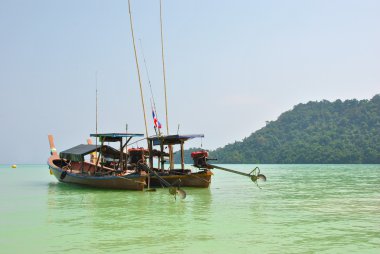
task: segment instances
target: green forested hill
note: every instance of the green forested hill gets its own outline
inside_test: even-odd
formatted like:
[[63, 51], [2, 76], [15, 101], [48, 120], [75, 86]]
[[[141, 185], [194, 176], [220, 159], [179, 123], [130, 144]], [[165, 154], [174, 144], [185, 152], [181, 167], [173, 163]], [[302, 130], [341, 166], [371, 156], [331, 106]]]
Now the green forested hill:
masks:
[[324, 101], [297, 105], [290, 111], [283, 113], [276, 121], [270, 122], [263, 128], [257, 131], [242, 141], [227, 145], [212, 152], [212, 157], [217, 157], [219, 163], [380, 163], [380, 95], [377, 95], [370, 100], [348, 100], [343, 102], [339, 100], [334, 102]]
[[210, 152], [210, 157], [218, 158], [218, 163], [380, 163], [380, 95], [376, 95], [370, 100], [348, 100], [343, 102], [339, 100], [334, 102], [324, 101], [296, 105], [293, 109], [284, 113], [275, 121], [270, 122], [263, 128], [255, 132], [241, 141], [236, 142]]

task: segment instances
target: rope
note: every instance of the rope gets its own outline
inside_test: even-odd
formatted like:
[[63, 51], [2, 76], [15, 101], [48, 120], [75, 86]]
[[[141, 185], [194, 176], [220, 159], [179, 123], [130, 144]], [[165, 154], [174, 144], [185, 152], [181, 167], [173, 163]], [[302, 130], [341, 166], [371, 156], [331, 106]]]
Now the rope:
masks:
[[134, 142], [127, 144], [126, 147], [127, 147], [139, 142], [140, 141], [147, 139], [148, 138], [142, 138], [144, 139], [140, 139]]
[[[152, 89], [151, 82], [148, 70], [146, 61], [145, 56], [141, 39], [139, 39], [141, 50], [143, 58], [145, 68], [147, 77], [148, 78], [148, 82], [151, 95], [151, 102], [152, 110], [154, 110], [155, 114], [157, 119], [159, 119], [157, 112], [156, 107], [155, 101]], [[160, 137], [161, 136], [161, 132], [159, 127], [158, 129], [158, 133]], [[156, 136], [157, 134], [156, 126], [154, 126], [156, 132]]]
[[[147, 77], [148, 78], [148, 82], [151, 94], [152, 100], [153, 105], [155, 110], [156, 110], [156, 107], [153, 93], [152, 89], [151, 82], [148, 70], [145, 56], [142, 43], [141, 39], [139, 39], [141, 50], [143, 58], [145, 68]], [[157, 113], [156, 114], [157, 116]]]
[[139, 66], [138, 61], [134, 35], [133, 26], [132, 15], [131, 11], [130, 0], [128, 0], [128, 4], [130, 20], [130, 24], [132, 37], [134, 51], [138, 77], [140, 89], [141, 100], [143, 111], [145, 127], [146, 137], [148, 137], [148, 130], [146, 116], [145, 106], [143, 94], [142, 85], [141, 79]]

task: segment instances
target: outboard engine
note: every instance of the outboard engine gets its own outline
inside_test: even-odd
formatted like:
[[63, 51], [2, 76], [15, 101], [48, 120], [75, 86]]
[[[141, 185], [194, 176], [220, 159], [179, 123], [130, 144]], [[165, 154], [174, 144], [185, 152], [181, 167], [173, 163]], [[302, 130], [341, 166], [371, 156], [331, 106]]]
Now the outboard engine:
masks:
[[208, 155], [209, 155], [207, 151], [203, 150], [199, 151], [196, 151], [191, 153], [191, 157], [192, 157], [194, 162], [193, 166], [197, 167], [198, 168], [208, 168], [207, 159], [208, 161]]

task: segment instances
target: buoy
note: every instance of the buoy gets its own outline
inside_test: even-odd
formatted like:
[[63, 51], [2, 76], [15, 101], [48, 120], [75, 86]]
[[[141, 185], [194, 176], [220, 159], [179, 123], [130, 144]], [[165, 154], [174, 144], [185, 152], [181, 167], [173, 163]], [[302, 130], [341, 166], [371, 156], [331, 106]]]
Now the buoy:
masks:
[[17, 166], [18, 165], [14, 164], [10, 167], [12, 168], [16, 168]]

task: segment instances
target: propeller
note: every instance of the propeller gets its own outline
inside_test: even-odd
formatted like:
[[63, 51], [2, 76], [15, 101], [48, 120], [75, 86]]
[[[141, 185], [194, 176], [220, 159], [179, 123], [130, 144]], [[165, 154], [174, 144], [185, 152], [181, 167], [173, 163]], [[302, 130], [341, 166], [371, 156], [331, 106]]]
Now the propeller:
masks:
[[257, 167], [253, 169], [249, 174], [250, 177], [253, 182], [256, 183], [257, 187], [261, 188], [258, 184], [258, 180], [260, 180], [264, 182], [267, 180], [265, 175], [260, 173], [260, 169]]
[[186, 197], [186, 192], [178, 187], [170, 187], [169, 189], [169, 193], [174, 196], [175, 200], [176, 198], [177, 194], [178, 195], [180, 199], [185, 199]]
[[[177, 194], [180, 198], [181, 199], [185, 199], [186, 197], [186, 192], [182, 189], [180, 189], [181, 179], [179, 179], [173, 183], [170, 187], [169, 189], [169, 193], [172, 195], [174, 195], [175, 200], [176, 198]], [[178, 181], [178, 186], [176, 187], [173, 185], [177, 184]]]
[[176, 194], [177, 192], [177, 194], [181, 199], [185, 199], [186, 197], [186, 192], [183, 190], [178, 188]]
[[265, 175], [261, 174], [258, 174], [257, 178], [259, 179], [257, 180], [261, 180], [265, 182], [267, 180]]

